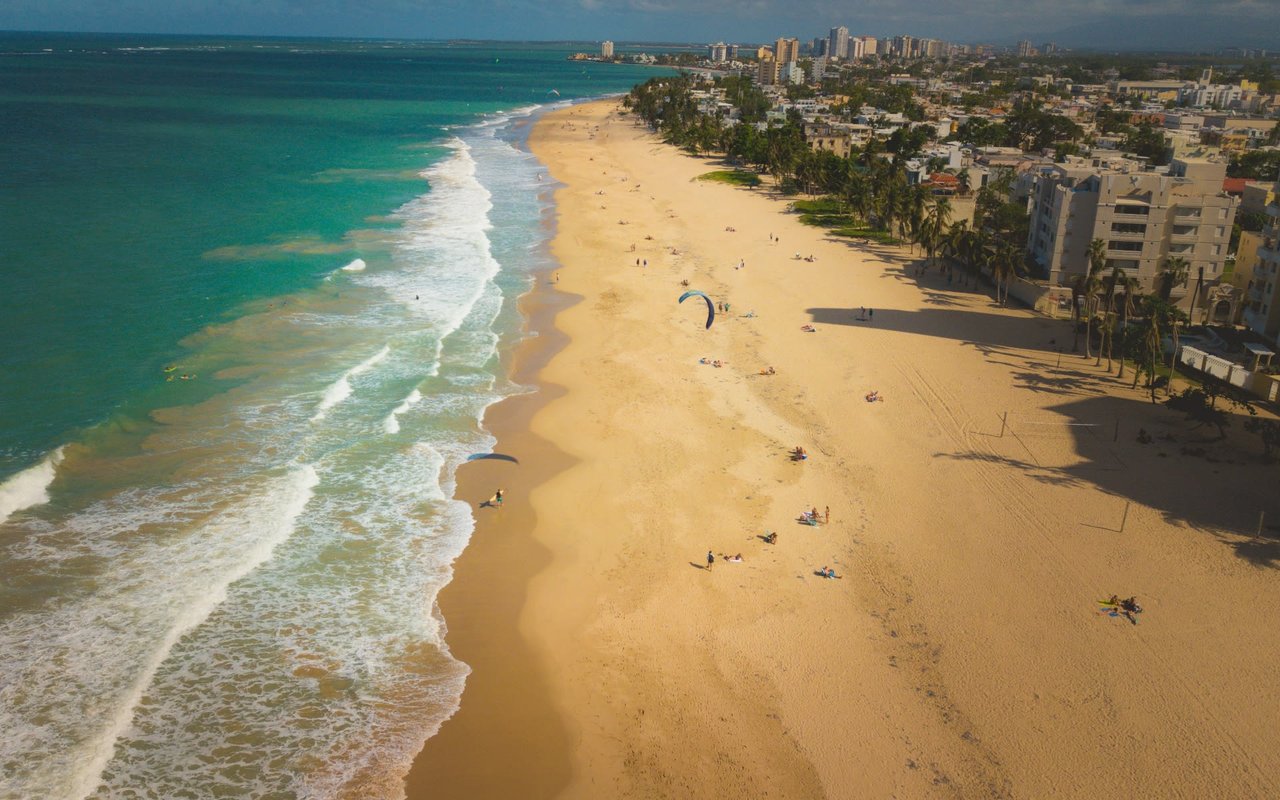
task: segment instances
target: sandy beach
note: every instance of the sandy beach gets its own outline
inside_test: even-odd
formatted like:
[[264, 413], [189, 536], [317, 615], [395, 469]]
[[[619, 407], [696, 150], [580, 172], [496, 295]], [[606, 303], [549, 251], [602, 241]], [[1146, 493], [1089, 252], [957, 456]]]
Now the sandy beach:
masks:
[[[453, 653], [472, 667], [460, 710], [426, 746], [407, 782], [409, 798], [1267, 797], [1280, 795], [1280, 581], [1280, 540], [1255, 537], [1260, 512], [1280, 522], [1276, 468], [1257, 464], [1258, 445], [1236, 425], [1225, 443], [1190, 425], [1071, 349], [1069, 323], [995, 304], [987, 290], [947, 283], [936, 271], [917, 277], [912, 252], [841, 241], [801, 223], [774, 193], [695, 180], [719, 165], [666, 147], [609, 99], [548, 114], [536, 125], [529, 144], [558, 183], [555, 255], [562, 269], [523, 301], [536, 336], [509, 359], [515, 377], [540, 389], [493, 407], [485, 422], [520, 465], [486, 461], [463, 468], [458, 496], [477, 505], [503, 486], [504, 508], [478, 508], [476, 532], [441, 600]], [[1142, 602], [1137, 624], [1101, 613], [1098, 601], [1114, 594]], [[702, 300], [675, 302], [687, 287], [730, 305], [707, 330]], [[830, 521], [813, 527], [797, 518], [814, 507]]]

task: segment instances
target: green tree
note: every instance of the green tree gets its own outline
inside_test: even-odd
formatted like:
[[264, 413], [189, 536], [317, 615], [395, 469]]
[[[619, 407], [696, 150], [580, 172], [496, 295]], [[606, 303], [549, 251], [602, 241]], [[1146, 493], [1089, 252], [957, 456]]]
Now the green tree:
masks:
[[1173, 288], [1186, 282], [1189, 271], [1189, 264], [1186, 259], [1180, 256], [1167, 256], [1165, 261], [1163, 269], [1159, 274], [1160, 283], [1158, 292], [1161, 300], [1168, 303], [1170, 299]]

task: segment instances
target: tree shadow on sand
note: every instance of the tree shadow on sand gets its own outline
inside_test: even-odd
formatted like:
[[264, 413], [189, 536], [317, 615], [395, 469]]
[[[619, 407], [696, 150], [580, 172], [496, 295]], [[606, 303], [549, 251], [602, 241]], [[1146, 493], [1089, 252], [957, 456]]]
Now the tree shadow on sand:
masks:
[[1006, 452], [978, 450], [934, 454], [936, 458], [985, 462], [1020, 471], [1033, 481], [1058, 487], [1092, 489], [1157, 510], [1167, 522], [1191, 533], [1209, 534], [1231, 548], [1237, 556], [1258, 567], [1280, 569], [1280, 540], [1269, 530], [1258, 536], [1259, 515], [1280, 524], [1280, 495], [1275, 490], [1280, 468], [1260, 462], [1261, 446], [1241, 428], [1245, 417], [1236, 415], [1225, 439], [1189, 425], [1180, 414], [1140, 399], [1106, 396], [1074, 398], [1036, 413], [1035, 419], [1010, 419], [1001, 445], [991, 445]]

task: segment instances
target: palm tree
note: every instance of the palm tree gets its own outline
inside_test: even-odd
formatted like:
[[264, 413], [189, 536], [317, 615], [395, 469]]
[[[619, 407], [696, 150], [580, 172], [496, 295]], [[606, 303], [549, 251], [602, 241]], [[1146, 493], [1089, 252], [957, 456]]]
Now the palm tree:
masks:
[[1129, 319], [1134, 309], [1134, 299], [1141, 285], [1139, 279], [1122, 272], [1117, 285], [1124, 290], [1124, 296], [1122, 308], [1121, 337], [1121, 355], [1117, 378], [1123, 380], [1125, 367], [1125, 356], [1127, 349], [1129, 330]]
[[1086, 321], [1086, 359], [1091, 357], [1091, 340], [1093, 320], [1096, 312], [1097, 294], [1101, 285], [1101, 272], [1105, 268], [1106, 258], [1106, 243], [1101, 239], [1095, 239], [1090, 242], [1088, 249], [1089, 268], [1087, 274], [1077, 277], [1076, 284], [1080, 290], [1078, 294], [1084, 297]]
[[972, 232], [967, 220], [961, 220], [949, 228], [941, 243], [942, 253], [947, 257], [964, 265], [967, 271], [967, 261], [971, 254], [970, 241]]
[[1159, 289], [1160, 299], [1166, 302], [1170, 301], [1171, 292], [1174, 287], [1185, 282], [1189, 272], [1190, 265], [1186, 259], [1180, 256], [1168, 256], [1165, 261], [1164, 268], [1160, 274], [1161, 282]]
[[[997, 240], [994, 249], [990, 255], [988, 263], [991, 269], [996, 289], [996, 300], [1002, 305], [1007, 305], [1007, 298], [1012, 279], [1021, 271], [1022, 261], [1022, 250], [1016, 246], [1003, 240]], [[1004, 284], [1004, 293], [1002, 299], [1001, 292], [1001, 284], [1002, 280]]]
[[927, 207], [920, 228], [920, 237], [931, 265], [936, 265], [936, 255], [943, 242], [950, 221], [951, 209], [949, 201], [943, 197], [934, 197]]
[[1151, 400], [1155, 402], [1156, 385], [1155, 376], [1156, 366], [1159, 362], [1159, 351], [1161, 344], [1161, 306], [1165, 304], [1156, 297], [1152, 303], [1152, 298], [1148, 298], [1145, 311], [1145, 324], [1143, 328], [1141, 340], [1144, 359], [1140, 363], [1141, 369], [1136, 368], [1132, 388], [1136, 388], [1140, 373], [1145, 370], [1149, 377]]
[[[1107, 361], [1107, 370], [1109, 374], [1112, 367], [1112, 338], [1114, 331], [1114, 298], [1117, 286], [1126, 274], [1118, 265], [1113, 267], [1111, 274], [1104, 279], [1102, 283], [1105, 289], [1104, 312], [1102, 335], [1105, 345]], [[1101, 346], [1094, 366], [1099, 366], [1101, 362], [1103, 349]]]

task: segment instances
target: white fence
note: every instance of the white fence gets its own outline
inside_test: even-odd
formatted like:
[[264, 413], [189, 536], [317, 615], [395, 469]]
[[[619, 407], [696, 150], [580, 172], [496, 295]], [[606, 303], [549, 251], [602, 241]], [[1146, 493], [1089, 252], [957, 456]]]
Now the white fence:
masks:
[[1185, 346], [1180, 349], [1179, 362], [1195, 369], [1228, 382], [1268, 401], [1276, 401], [1280, 390], [1280, 382], [1274, 377], [1265, 373], [1253, 372], [1238, 364], [1190, 346]]

